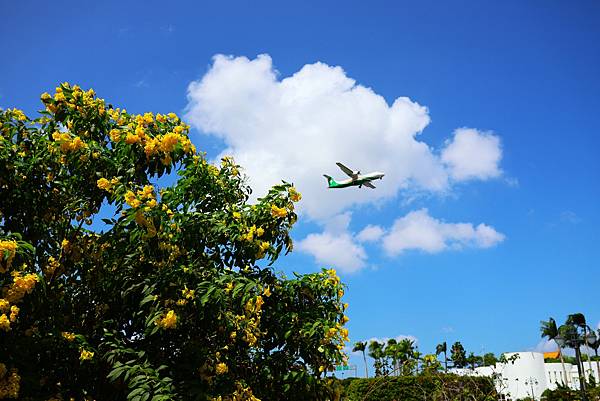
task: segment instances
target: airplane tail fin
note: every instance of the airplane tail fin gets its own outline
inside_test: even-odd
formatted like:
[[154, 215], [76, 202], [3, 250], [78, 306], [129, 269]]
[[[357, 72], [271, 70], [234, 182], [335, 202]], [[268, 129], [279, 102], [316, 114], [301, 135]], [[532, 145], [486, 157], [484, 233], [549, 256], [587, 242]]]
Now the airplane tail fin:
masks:
[[327, 180], [328, 181], [328, 185], [329, 187], [333, 187], [336, 183], [337, 184], [336, 182], [331, 176], [324, 174], [324, 176]]

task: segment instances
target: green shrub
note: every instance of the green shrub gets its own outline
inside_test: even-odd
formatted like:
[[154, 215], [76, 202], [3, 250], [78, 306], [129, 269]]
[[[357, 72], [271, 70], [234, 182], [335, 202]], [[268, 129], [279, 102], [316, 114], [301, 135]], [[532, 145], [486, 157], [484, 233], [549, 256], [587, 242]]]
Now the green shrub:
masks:
[[460, 376], [449, 374], [391, 377], [364, 379], [355, 379], [343, 382], [347, 385], [344, 395], [346, 401], [407, 401], [442, 400], [469, 400], [486, 401], [497, 400], [497, 395], [493, 382], [490, 378]]
[[[582, 400], [580, 391], [578, 391], [563, 387], [558, 388], [554, 390], [546, 389], [542, 394], [542, 399], [546, 401], [578, 401]], [[587, 397], [588, 401], [600, 401], [600, 390], [599, 386], [594, 388], [590, 388], [587, 393]]]

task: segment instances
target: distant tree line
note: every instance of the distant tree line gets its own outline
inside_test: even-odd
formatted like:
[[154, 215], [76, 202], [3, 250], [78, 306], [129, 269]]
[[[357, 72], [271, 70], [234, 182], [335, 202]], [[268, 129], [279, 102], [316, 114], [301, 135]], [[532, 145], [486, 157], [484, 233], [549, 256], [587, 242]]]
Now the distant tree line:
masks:
[[[355, 342], [352, 352], [362, 352], [365, 368], [365, 376], [369, 377], [366, 355], [373, 359], [373, 365], [376, 377], [385, 376], [412, 376], [422, 373], [447, 372], [449, 367], [458, 368], [473, 368], [493, 365], [500, 360], [491, 352], [481, 355], [477, 355], [473, 352], [467, 352], [461, 342], [457, 341], [448, 349], [445, 341], [436, 346], [435, 353], [426, 354], [420, 353], [413, 339], [405, 338], [400, 340], [390, 339], [385, 342], [374, 340], [368, 342]], [[442, 354], [442, 361], [438, 358]]]

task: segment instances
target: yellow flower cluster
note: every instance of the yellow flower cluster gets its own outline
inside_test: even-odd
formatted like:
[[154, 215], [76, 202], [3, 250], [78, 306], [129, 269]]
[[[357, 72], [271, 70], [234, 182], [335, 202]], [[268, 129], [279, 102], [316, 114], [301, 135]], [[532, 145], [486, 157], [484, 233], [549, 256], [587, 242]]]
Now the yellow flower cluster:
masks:
[[222, 362], [221, 362], [217, 364], [215, 368], [215, 371], [217, 375], [220, 375], [224, 374], [228, 372], [228, 368], [226, 364]]
[[183, 290], [181, 290], [183, 296], [187, 299], [193, 299], [195, 295], [195, 291], [187, 288], [186, 286]]
[[[171, 262], [178, 258], [181, 254], [181, 250], [177, 244], [172, 243], [167, 240], [164, 240], [159, 242], [158, 246], [161, 251], [163, 251], [168, 254], [169, 261]], [[164, 239], [164, 236], [163, 238], [160, 239]]]
[[86, 143], [78, 136], [73, 137], [67, 132], [61, 132], [57, 131], [52, 134], [52, 138], [60, 145], [60, 148], [63, 153], [75, 152], [82, 149], [86, 149], [88, 147]]
[[89, 351], [82, 348], [80, 348], [80, 358], [79, 356], [80, 361], [82, 361], [91, 360], [94, 356], [94, 352]]
[[53, 275], [60, 265], [59, 261], [57, 260], [52, 256], [48, 257], [48, 262], [45, 271], [44, 271], [46, 278], [48, 278]]
[[10, 109], [10, 108], [5, 110], [7, 111], [5, 112], [12, 113], [15, 118], [20, 121], [23, 121], [27, 119], [27, 118], [24, 113], [20, 110], [16, 108]]
[[124, 197], [127, 204], [133, 208], [137, 208], [141, 206], [144, 201], [148, 209], [155, 207], [157, 203], [154, 192], [154, 187], [151, 185], [145, 185], [143, 188], [137, 191], [137, 195], [132, 190], [127, 191]]
[[18, 316], [18, 314], [20, 310], [16, 305], [12, 305], [10, 309], [10, 316], [9, 318], [10, 322], [15, 322]]
[[211, 164], [208, 164], [207, 167], [209, 173], [214, 176], [218, 176], [219, 174], [219, 169], [215, 166]]
[[274, 218], [275, 217], [281, 218], [286, 216], [288, 212], [287, 209], [283, 208], [280, 208], [275, 205], [272, 205], [271, 208], [271, 214]]
[[17, 242], [12, 240], [0, 240], [0, 273], [5, 273], [11, 265], [13, 260], [16, 253], [17, 246]]
[[262, 296], [261, 297], [260, 295], [255, 298], [248, 301], [245, 306], [245, 309], [248, 313], [253, 314], [260, 314], [262, 311], [262, 305], [264, 304], [264, 300]]
[[10, 321], [6, 314], [1, 314], [0, 317], [0, 329], [4, 330], [5, 331], [9, 331], [10, 329]]
[[61, 334], [64, 339], [70, 342], [74, 341], [76, 337], [74, 333], [68, 332], [62, 332]]
[[97, 180], [97, 187], [106, 191], [110, 192], [114, 185], [118, 184], [119, 183], [119, 179], [115, 177], [110, 180], [109, 180], [105, 178], [101, 178]]
[[13, 277], [13, 283], [7, 288], [3, 289], [3, 295], [5, 299], [9, 302], [13, 304], [17, 303], [21, 301], [25, 294], [31, 293], [35, 285], [39, 281], [39, 277], [35, 274], [31, 273], [24, 276], [21, 275], [21, 272], [16, 271], [12, 273]]
[[141, 201], [136, 197], [135, 193], [131, 191], [127, 191], [125, 195], [125, 200], [127, 204], [133, 208], [137, 208], [141, 205]]
[[250, 227], [249, 231], [245, 234], [241, 236], [241, 239], [249, 242], [252, 241], [255, 235], [256, 235], [257, 238], [263, 237], [261, 236], [264, 235], [264, 229], [260, 227], [258, 228], [254, 225]]
[[[114, 143], [123, 141], [130, 145], [138, 144], [143, 147], [148, 158], [162, 152], [163, 154], [161, 160], [165, 165], [169, 165], [172, 159], [170, 153], [180, 144], [185, 153], [192, 154], [196, 153], [196, 149], [187, 136], [190, 127], [180, 121], [173, 112], [166, 115], [157, 114], [156, 119], [152, 113], [129, 116], [125, 110], [109, 108], [107, 112], [104, 100], [95, 98], [95, 92], [91, 89], [86, 92], [81, 90], [77, 85], [71, 87], [69, 83], [64, 83], [57, 88], [54, 97], [47, 93], [41, 95], [42, 100], [49, 112], [54, 113], [61, 109], [66, 108], [78, 111], [84, 115], [97, 112], [100, 116], [106, 114], [118, 125], [109, 132], [109, 136]], [[63, 137], [61, 141], [61, 148], [63, 152], [72, 151], [86, 144], [78, 141], [73, 144], [70, 138]], [[159, 124], [167, 123], [175, 125], [172, 130], [164, 135], [160, 134], [155, 135], [150, 132], [165, 128], [159, 126]]]
[[260, 399], [253, 395], [251, 388], [240, 383], [236, 381], [236, 390], [232, 394], [224, 396], [213, 397], [211, 401], [261, 401]]
[[328, 285], [335, 286], [339, 285], [340, 281], [340, 279], [337, 275], [337, 273], [335, 269], [329, 269], [325, 271], [327, 272], [325, 273], [329, 276], [328, 277], [325, 282], [327, 286]]
[[226, 156], [221, 159], [221, 167], [224, 168], [229, 168], [229, 171], [232, 176], [238, 176], [239, 174], [238, 166], [235, 164], [234, 159], [230, 156]]
[[[188, 125], [181, 123], [175, 126], [172, 131], [163, 135], [159, 134], [152, 136], [150, 128], [155, 122], [153, 113], [146, 113], [143, 115], [132, 116], [132, 120], [121, 129], [112, 129], [109, 133], [111, 140], [116, 143], [124, 139], [125, 143], [130, 145], [137, 144], [144, 147], [144, 151], [148, 159], [162, 152], [164, 157], [162, 159], [163, 164], [167, 165], [171, 163], [171, 157], [170, 153], [174, 151], [178, 144], [182, 147], [183, 151], [187, 154], [192, 154], [196, 153], [195, 147], [191, 142], [187, 134], [190, 128]], [[125, 118], [118, 109], [115, 111], [109, 111], [109, 115], [120, 125], [126, 124]], [[167, 118], [173, 121], [178, 121], [177, 117], [174, 113], [170, 113], [166, 116], [159, 114], [156, 115], [156, 121], [162, 123], [167, 122]]]
[[171, 329], [176, 327], [177, 323], [177, 316], [173, 310], [169, 310], [165, 315], [158, 318], [155, 323], [160, 327], [164, 329]]
[[101, 115], [105, 114], [105, 101], [102, 99], [95, 99], [95, 92], [91, 89], [86, 92], [76, 85], [71, 86], [67, 81], [56, 88], [54, 97], [47, 93], [43, 93], [40, 98], [45, 105], [47, 110], [52, 113], [56, 113], [59, 109], [67, 108], [72, 110], [76, 110], [82, 113], [87, 112], [94, 111]]
[[20, 272], [16, 271], [12, 272], [13, 282], [10, 286], [4, 288], [2, 291], [3, 298], [0, 298], [0, 329], [8, 332], [11, 328], [11, 323], [14, 323], [17, 319], [20, 309], [15, 304], [21, 301], [25, 294], [31, 292], [39, 279], [37, 275], [33, 274], [28, 274], [22, 277]]
[[[250, 346], [255, 346], [261, 333], [259, 328], [264, 301], [263, 296], [259, 295], [254, 298], [249, 300], [245, 305], [245, 314], [235, 316], [235, 324], [237, 329], [243, 330], [242, 340], [246, 342]], [[233, 331], [230, 335], [230, 338], [233, 342], [237, 336], [237, 332]], [[268, 293], [270, 296], [270, 289]]]
[[340, 323], [336, 323], [335, 327], [328, 328], [325, 332], [325, 342], [331, 342], [336, 339], [340, 340], [344, 342], [349, 342], [348, 333], [349, 335], [348, 329], [344, 328]]
[[266, 241], [260, 241], [259, 245], [259, 249], [257, 254], [257, 258], [259, 259], [263, 258], [266, 252], [269, 248], [270, 247], [270, 243]]
[[290, 198], [293, 202], [297, 202], [301, 200], [302, 196], [301, 195], [294, 187], [290, 187], [288, 190], [288, 191]]
[[13, 368], [9, 372], [4, 363], [0, 363], [0, 399], [11, 398], [16, 399], [19, 397], [20, 383], [20, 377], [18, 374], [18, 370]]

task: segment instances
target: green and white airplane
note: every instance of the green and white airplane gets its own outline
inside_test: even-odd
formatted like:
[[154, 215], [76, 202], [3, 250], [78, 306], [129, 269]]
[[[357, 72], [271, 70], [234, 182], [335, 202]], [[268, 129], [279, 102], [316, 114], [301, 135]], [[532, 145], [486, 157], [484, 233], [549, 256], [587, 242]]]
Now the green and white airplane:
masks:
[[363, 186], [373, 189], [377, 188], [370, 182], [377, 179], [381, 179], [384, 177], [384, 173], [380, 172], [374, 172], [367, 174], [361, 175], [360, 171], [354, 171], [339, 162], [337, 162], [338, 167], [351, 178], [337, 182], [331, 176], [323, 174], [328, 181], [328, 188], [343, 188], [353, 186], [357, 186], [360, 188]]

